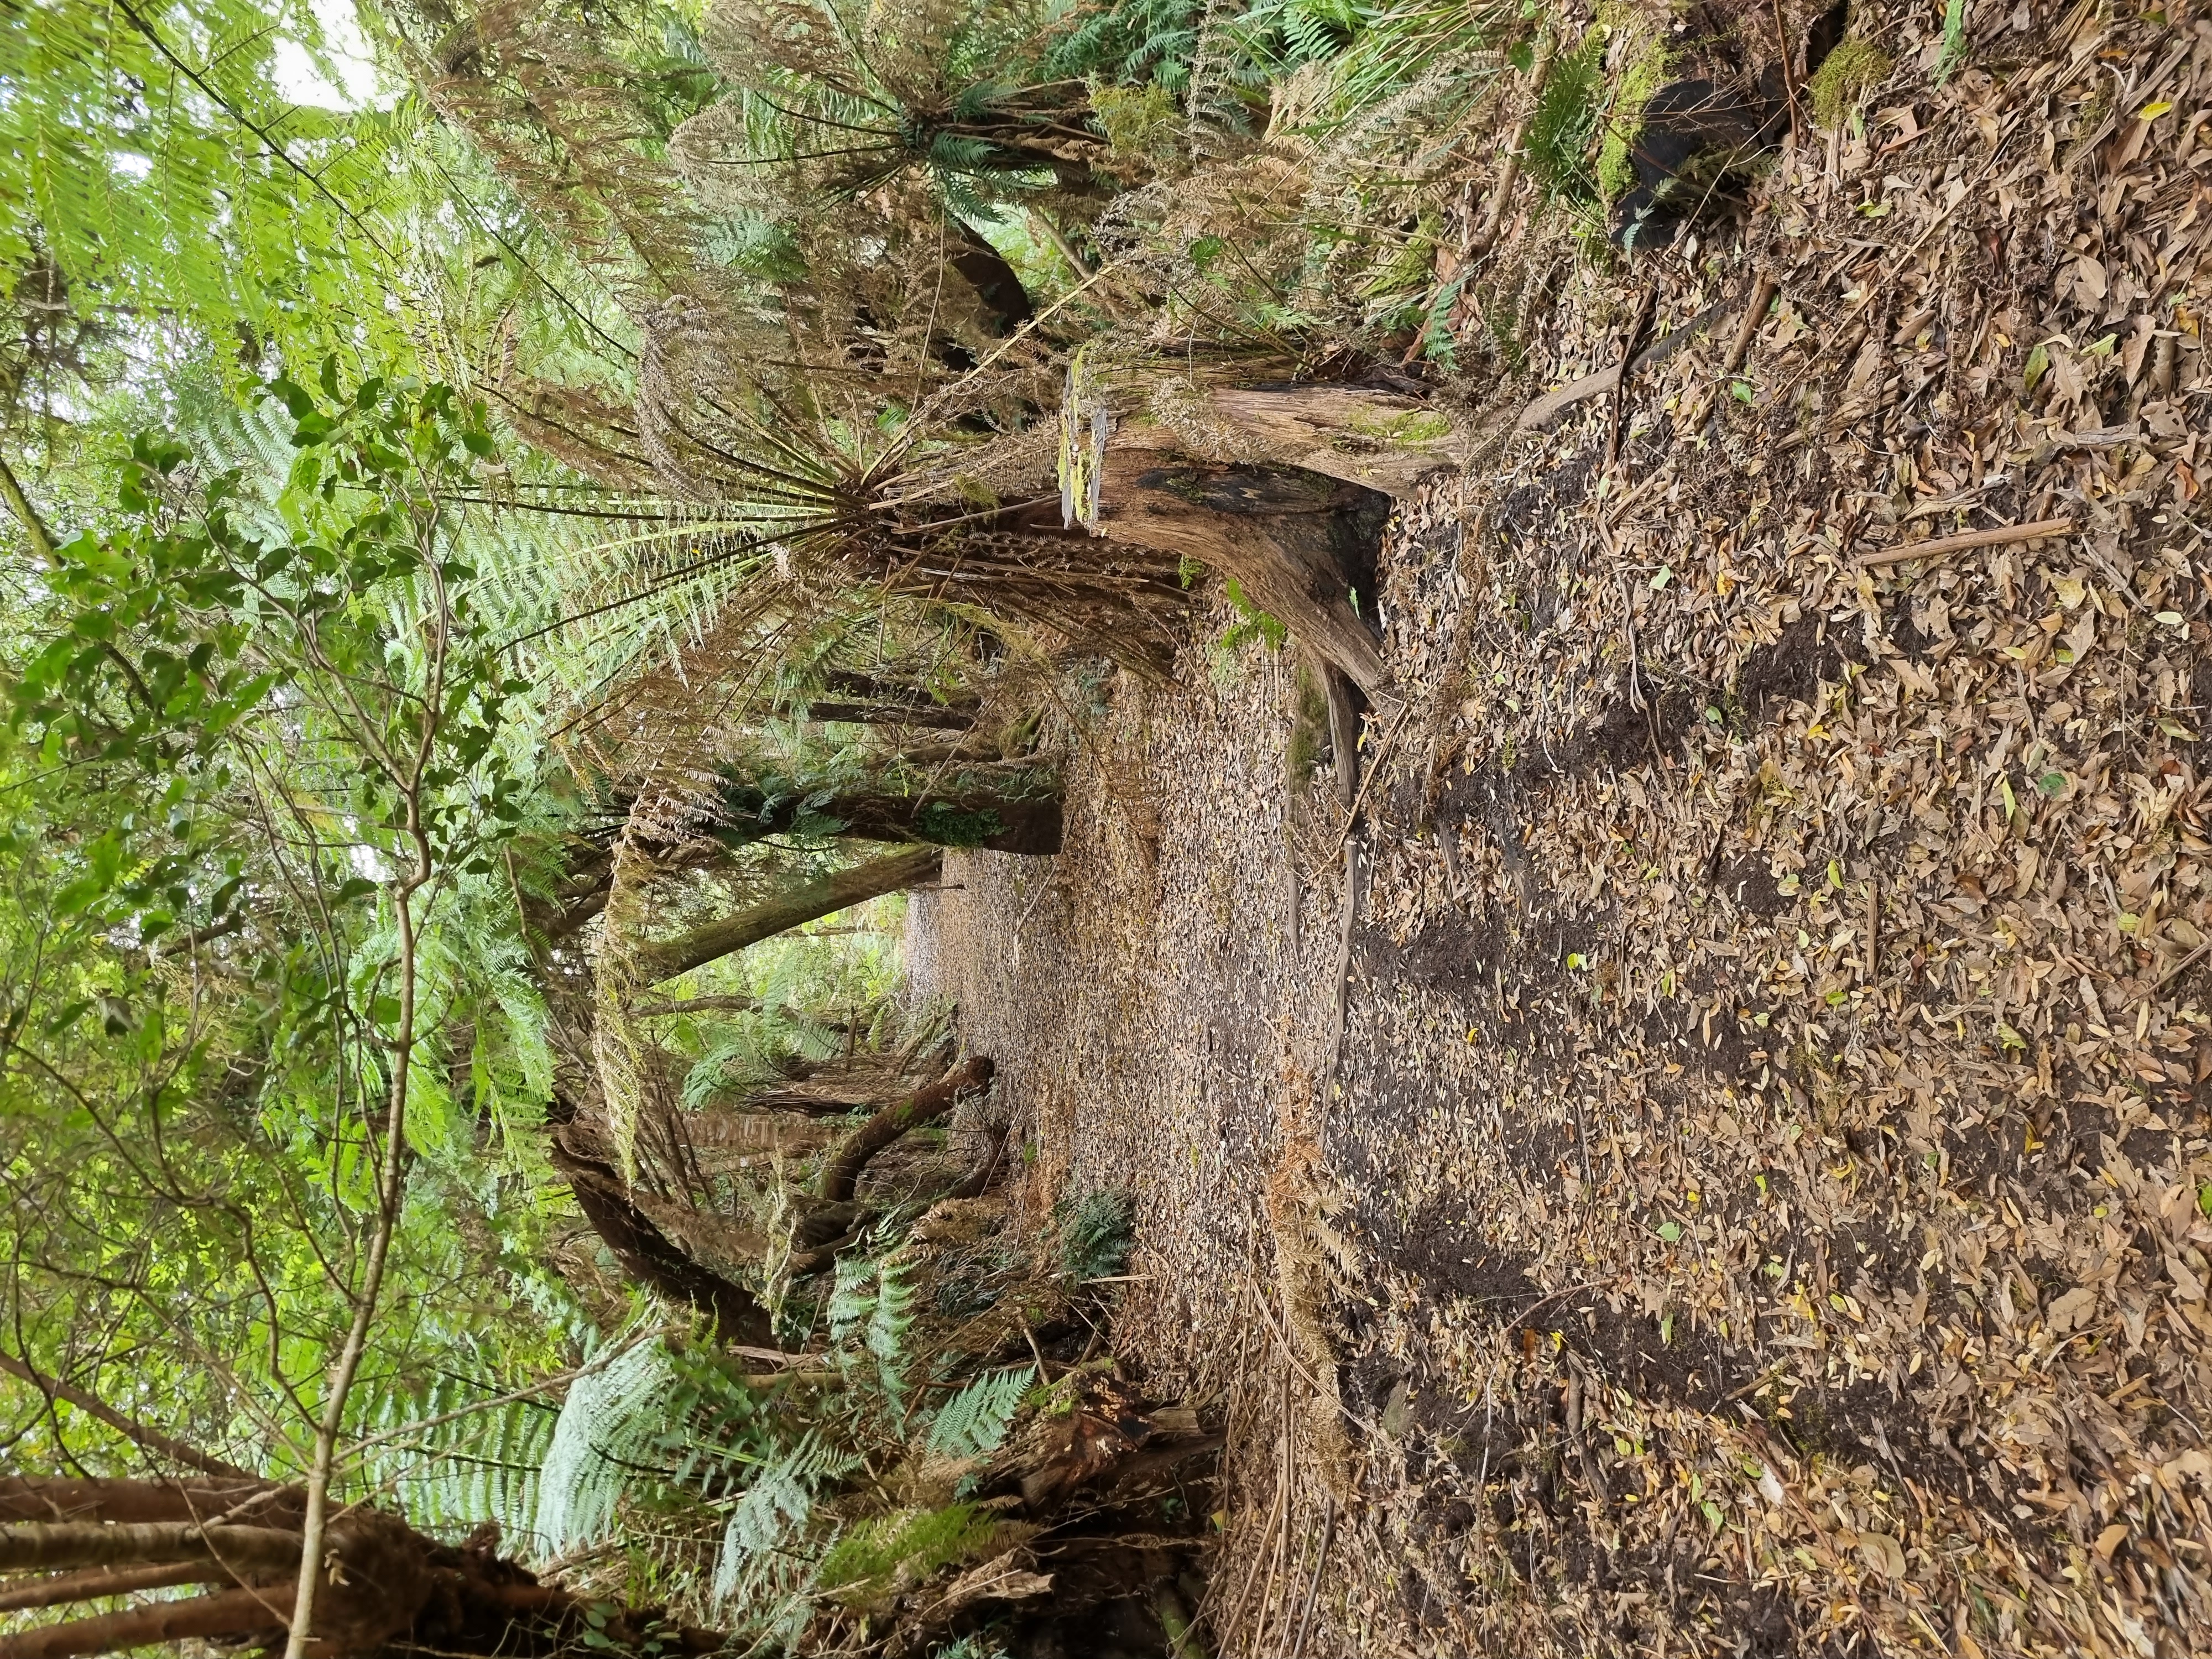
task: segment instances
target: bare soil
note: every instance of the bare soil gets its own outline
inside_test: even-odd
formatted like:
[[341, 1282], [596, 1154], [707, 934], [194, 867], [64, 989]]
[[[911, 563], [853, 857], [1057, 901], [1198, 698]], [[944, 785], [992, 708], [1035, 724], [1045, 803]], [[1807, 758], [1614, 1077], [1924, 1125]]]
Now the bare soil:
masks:
[[[1386, 656], [1404, 698], [1370, 714], [1368, 789], [1351, 828], [1328, 779], [1288, 780], [1291, 658], [1215, 648], [1227, 606], [1200, 617], [1173, 684], [1070, 681], [1066, 850], [1055, 860], [963, 854], [909, 912], [916, 988], [956, 997], [967, 1047], [993, 1056], [1030, 1158], [1029, 1202], [1100, 1186], [1134, 1195], [1139, 1241], [1113, 1336], [1148, 1389], [1226, 1415], [1232, 1492], [1204, 1613], [1215, 1651], [1262, 1654], [2184, 1654], [2212, 1650], [2208, 1248], [2212, 1248], [2212, 844], [2202, 750], [2212, 711], [2203, 456], [2212, 398], [2200, 326], [2212, 222], [2212, 26], [2081, 9], [1990, 41], [1940, 89], [1919, 64], [1936, 23], [1893, 12], [1880, 36], [1902, 65], [1858, 128], [1788, 149], [1739, 226], [1616, 271], [1577, 265], [1528, 346], [1525, 398], [1617, 362], [1647, 284], [1662, 330], [1771, 279], [1777, 296], [1732, 365], [1733, 314], [1633, 380], [1401, 506], [1379, 569]], [[2057, 517], [2063, 532], [1880, 562], [1905, 544]], [[1319, 1334], [1297, 1286], [1327, 1261]], [[1348, 842], [1355, 920], [1340, 953]]]

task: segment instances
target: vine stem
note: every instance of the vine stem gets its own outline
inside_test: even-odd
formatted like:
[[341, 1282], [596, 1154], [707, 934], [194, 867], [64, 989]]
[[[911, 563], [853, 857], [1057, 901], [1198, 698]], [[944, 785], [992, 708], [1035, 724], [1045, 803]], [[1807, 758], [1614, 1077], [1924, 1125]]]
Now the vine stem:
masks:
[[[424, 781], [444, 703], [446, 648], [449, 640], [448, 597], [434, 559], [425, 562], [434, 592], [426, 710], [409, 763], [392, 766], [405, 804], [405, 833], [414, 849], [413, 865], [392, 889], [397, 921], [399, 1000], [377, 1216], [352, 1318], [317, 1431], [301, 1537], [301, 1571], [283, 1659], [305, 1659], [322, 1569], [331, 1486], [348, 1396], [366, 1352], [404, 1194], [404, 1127], [416, 1022], [419, 981], [413, 898], [431, 880], [435, 860], [422, 814]], [[423, 539], [434, 547], [436, 520], [432, 517]]]

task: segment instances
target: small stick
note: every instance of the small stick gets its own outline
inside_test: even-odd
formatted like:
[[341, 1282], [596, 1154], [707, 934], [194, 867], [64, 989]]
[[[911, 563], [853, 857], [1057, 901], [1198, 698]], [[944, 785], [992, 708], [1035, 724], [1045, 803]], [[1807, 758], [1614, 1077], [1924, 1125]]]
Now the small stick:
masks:
[[1593, 1280], [1581, 1282], [1546, 1295], [1507, 1322], [1498, 1333], [1502, 1337], [1528, 1317], [1547, 1304], [1585, 1291], [1601, 1288], [1606, 1281]]
[[1784, 1374], [1788, 1369], [1787, 1361], [1771, 1366], [1751, 1381], [1724, 1396], [1720, 1403], [1729, 1404], [1754, 1394]]
[[1779, 287], [1771, 276], [1762, 271], [1754, 285], [1750, 303], [1722, 370], [1721, 380], [1725, 381], [1735, 376], [1746, 361], [1759, 325]]
[[1051, 1381], [1050, 1370], [1032, 1330], [1025, 1319], [1018, 1319], [1018, 1322], [1037, 1365], [1040, 1382], [1048, 1382]]
[[1793, 52], [1784, 23], [1781, 0], [1773, 0], [1772, 8], [1779, 51], [1779, 63], [1784, 83], [1790, 130], [1793, 137], [1800, 130], [1801, 121], [1797, 85], [1792, 60]]
[[1879, 970], [1879, 940], [1880, 902], [1878, 884], [1875, 878], [1869, 877], [1867, 886], [1865, 970], [1865, 977], [1870, 984], [1875, 980]]
[[1324, 1493], [1324, 1526], [1303, 1614], [1290, 1659], [1303, 1659], [1306, 1642], [1310, 1631], [1317, 1601], [1318, 1588], [1332, 1541], [1335, 1517], [1333, 1495]]
[[2154, 991], [2160, 991], [2202, 958], [2212, 949], [2212, 943], [2198, 946], [2156, 982]]
[[2055, 517], [2016, 525], [1967, 532], [1860, 556], [1851, 562], [1857, 568], [1877, 568], [1978, 548], [2002, 545], [2057, 537], [2070, 532], [2075, 528], [2071, 518]]
[[1609, 471], [1618, 460], [1621, 420], [1626, 392], [1636, 352], [1647, 329], [1656, 302], [1658, 283], [1655, 281], [1646, 289], [1635, 319], [1623, 343], [1620, 364], [1611, 391], [1606, 459], [1606, 466]]
[[1269, 1541], [1269, 1571], [1259, 1601], [1254, 1638], [1255, 1655], [1265, 1655], [1266, 1642], [1295, 1510], [1295, 1478], [1292, 1467], [1292, 1378], [1286, 1367], [1282, 1388], [1279, 1473], [1285, 1499], [1281, 1509], [1280, 1523]]
[[1403, 706], [1364, 772], [1348, 812], [1346, 824], [1332, 853], [1332, 862], [1336, 854], [1341, 853], [1355, 825], [1368, 788], [1381, 769], [1412, 710], [1412, 704]]

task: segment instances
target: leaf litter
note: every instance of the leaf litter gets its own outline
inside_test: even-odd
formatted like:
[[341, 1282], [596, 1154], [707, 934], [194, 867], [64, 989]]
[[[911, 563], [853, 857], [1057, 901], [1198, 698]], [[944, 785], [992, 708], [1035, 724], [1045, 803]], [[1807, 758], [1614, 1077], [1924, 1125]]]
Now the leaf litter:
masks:
[[2212, 712], [2203, 332], [2212, 228], [2212, 25], [2093, 7], [1983, 26], [1971, 64], [1932, 86], [1942, 15], [1856, 10], [1898, 64], [1854, 124], [1787, 146], [1741, 223], [1608, 273], [1586, 266], [1524, 330], [1532, 398], [1614, 365], [1647, 286], [1658, 326], [1723, 312], [1607, 398], [1590, 398], [1402, 507], [1382, 559], [1382, 617], [1406, 708], [1370, 714], [1364, 822], [1337, 854], [1344, 808], [1324, 779], [1291, 787], [1282, 762], [1296, 702], [1288, 654], [1215, 652], [1230, 607], [1203, 619], [1172, 689], [1109, 681], [1074, 720], [1065, 853], [1054, 862], [962, 854], [912, 912], [916, 981], [957, 996], [969, 1043], [994, 1055], [1032, 1152], [1027, 1202], [1107, 1188], [1134, 1198], [1139, 1235], [1113, 1337], [1149, 1386], [1228, 1413], [1231, 1495], [1206, 1614], [1224, 1652], [1305, 1652], [2179, 1654], [2212, 1648], [2208, 1259], [2212, 1242], [2212, 837], [2202, 754]]

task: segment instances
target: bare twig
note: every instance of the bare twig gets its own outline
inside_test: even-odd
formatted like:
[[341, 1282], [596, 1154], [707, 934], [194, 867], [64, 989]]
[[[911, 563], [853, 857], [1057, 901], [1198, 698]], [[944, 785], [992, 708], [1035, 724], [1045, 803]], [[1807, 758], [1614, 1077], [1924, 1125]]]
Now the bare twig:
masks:
[[1289, 1659], [1302, 1659], [1316, 1608], [1319, 1586], [1333, 1540], [1335, 1516], [1333, 1494], [1324, 1492], [1324, 1524], [1303, 1613]]
[[1721, 379], [1724, 381], [1735, 376], [1746, 361], [1759, 325], [1779, 287], [1770, 275], [1762, 270], [1754, 283], [1751, 300], [1721, 371]]
[[1647, 286], [1634, 319], [1623, 340], [1620, 366], [1611, 391], [1605, 465], [1609, 471], [1618, 460], [1623, 406], [1632, 364], [1656, 303], [1658, 284], [1656, 280]]
[[0, 1370], [25, 1381], [50, 1399], [64, 1401], [98, 1419], [143, 1449], [208, 1474], [248, 1480], [259, 1479], [251, 1472], [202, 1451], [115, 1410], [90, 1393], [58, 1379], [46, 1376], [12, 1354], [0, 1349]]
[[1364, 770], [1362, 780], [1347, 813], [1346, 821], [1332, 853], [1332, 857], [1342, 852], [1351, 836], [1368, 789], [1387, 758], [1412, 709], [1412, 704], [1403, 705], [1376, 750], [1374, 758]]
[[2070, 532], [2075, 526], [2070, 517], [2055, 517], [2019, 524], [1973, 531], [1907, 544], [1857, 556], [1851, 562], [1855, 568], [1868, 569], [1885, 568], [1916, 560], [1943, 556], [1954, 552], [2053, 538]]

